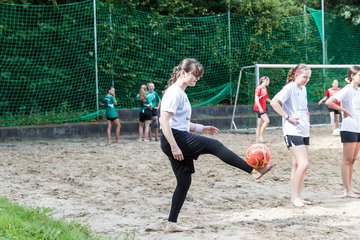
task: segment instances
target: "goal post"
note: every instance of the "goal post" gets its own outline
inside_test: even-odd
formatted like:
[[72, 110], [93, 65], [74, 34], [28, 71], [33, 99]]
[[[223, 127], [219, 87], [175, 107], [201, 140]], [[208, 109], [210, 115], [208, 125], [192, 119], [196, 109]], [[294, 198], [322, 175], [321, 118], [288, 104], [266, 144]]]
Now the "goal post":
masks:
[[[253, 86], [257, 86], [259, 85], [259, 81], [261, 74], [261, 70], [266, 69], [288, 69], [292, 67], [294, 67], [298, 64], [254, 64], [256, 65], [251, 65], [242, 67], [239, 72], [239, 76], [237, 84], [237, 88], [235, 98], [232, 116], [230, 130], [234, 130], [233, 129], [237, 130], [238, 129], [235, 122], [236, 112], [236, 111], [238, 104], [241, 81], [243, 77], [244, 70], [248, 70], [253, 68], [254, 76], [254, 81], [255, 85]], [[360, 65], [358, 64], [306, 64], [312, 69], [322, 69], [324, 70], [322, 75], [326, 75], [325, 70], [328, 69], [347, 69], [355, 65]], [[251, 90], [255, 91], [255, 88]]]

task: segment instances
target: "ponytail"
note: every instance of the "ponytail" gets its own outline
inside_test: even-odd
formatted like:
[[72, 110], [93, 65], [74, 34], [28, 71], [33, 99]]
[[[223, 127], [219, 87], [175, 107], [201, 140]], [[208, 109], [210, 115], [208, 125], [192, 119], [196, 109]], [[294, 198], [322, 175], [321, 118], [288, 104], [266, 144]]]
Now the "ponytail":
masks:
[[199, 77], [200, 77], [203, 75], [204, 71], [203, 67], [196, 59], [190, 58], [186, 58], [182, 60], [178, 66], [174, 67], [169, 80], [168, 79], [167, 84], [165, 87], [164, 91], [174, 83], [176, 82], [179, 77], [181, 73], [181, 71], [184, 71], [188, 73], [191, 72], [194, 76]]
[[290, 69], [287, 76], [286, 83], [287, 84], [294, 81], [295, 79], [295, 68], [290, 68]]
[[306, 71], [312, 70], [305, 64], [299, 64], [294, 68], [290, 68], [290, 69], [287, 76], [286, 83], [287, 84], [291, 82], [295, 81], [296, 76]]
[[141, 85], [139, 93], [139, 98], [141, 102], [145, 102], [146, 100], [146, 92], [147, 86], [145, 85]]
[[164, 91], [169, 87], [175, 82], [176, 82], [176, 81], [180, 75], [181, 71], [179, 66], [175, 66], [177, 67], [174, 67], [172, 72], [171, 75], [170, 79], [167, 81], [167, 85], [165, 87]]

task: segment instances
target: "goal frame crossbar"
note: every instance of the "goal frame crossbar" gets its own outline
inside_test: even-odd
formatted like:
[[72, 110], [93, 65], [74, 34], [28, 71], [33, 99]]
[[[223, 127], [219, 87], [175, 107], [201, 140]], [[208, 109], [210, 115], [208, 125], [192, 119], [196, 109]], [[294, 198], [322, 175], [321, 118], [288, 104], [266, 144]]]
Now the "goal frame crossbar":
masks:
[[[257, 87], [259, 83], [260, 73], [260, 69], [263, 68], [290, 68], [295, 67], [299, 64], [257, 64], [253, 65], [245, 66], [240, 69], [239, 76], [236, 93], [231, 122], [230, 130], [237, 129], [236, 125], [234, 121], [235, 117], [238, 98], [240, 87], [242, 74], [243, 70], [251, 68], [255, 68], [255, 83]], [[307, 64], [310, 68], [317, 69], [321, 68], [325, 69], [340, 68], [349, 68], [352, 66], [356, 65], [360, 66], [360, 64]]]

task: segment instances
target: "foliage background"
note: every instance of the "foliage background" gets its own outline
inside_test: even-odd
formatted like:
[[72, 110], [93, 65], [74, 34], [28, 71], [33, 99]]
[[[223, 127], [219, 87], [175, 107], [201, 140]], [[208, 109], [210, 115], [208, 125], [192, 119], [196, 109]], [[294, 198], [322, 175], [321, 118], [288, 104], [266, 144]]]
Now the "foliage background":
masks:
[[[153, 81], [160, 94], [173, 67], [184, 57], [195, 57], [202, 62], [206, 70], [203, 81], [200, 81], [197, 87], [188, 91], [190, 99], [194, 105], [231, 104], [240, 68], [255, 63], [295, 63], [322, 64], [322, 45], [319, 26], [321, 20], [319, 12], [304, 15], [304, 4], [310, 7], [320, 8], [320, 1], [271, 0], [265, 1], [186, 1], [179, 0], [159, 1], [152, 0], [144, 1], [126, 0], [97, 2], [97, 32], [99, 84], [97, 93], [95, 81], [95, 61], [93, 24], [94, 20], [92, 1], [4, 1], [0, 6], [0, 126], [39, 124], [76, 121], [92, 119], [98, 115], [98, 100], [103, 97], [105, 89], [111, 85], [115, 85], [121, 108], [137, 108], [134, 98], [141, 84]], [[356, 63], [359, 55], [359, 14], [357, 1], [325, 1], [326, 15], [326, 41], [328, 48], [327, 63], [332, 64], [343, 64]], [[328, 84], [326, 78], [341, 77], [346, 76], [344, 72], [327, 72], [327, 77], [318, 71], [314, 71], [313, 78], [321, 81], [313, 81], [309, 86], [309, 101], [317, 101]], [[240, 104], [251, 104], [253, 99], [254, 79], [253, 72], [245, 73], [240, 91]], [[281, 69], [272, 71], [263, 71], [272, 78], [271, 96], [282, 87], [287, 70]]]

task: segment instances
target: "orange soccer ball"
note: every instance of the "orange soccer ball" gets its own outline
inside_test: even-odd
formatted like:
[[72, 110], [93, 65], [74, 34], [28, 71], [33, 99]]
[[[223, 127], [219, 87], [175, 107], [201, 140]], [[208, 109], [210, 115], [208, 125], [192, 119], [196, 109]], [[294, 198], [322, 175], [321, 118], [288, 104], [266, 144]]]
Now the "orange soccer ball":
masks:
[[271, 153], [269, 148], [264, 144], [257, 143], [252, 145], [246, 150], [246, 160], [248, 164], [254, 168], [261, 168], [266, 166], [270, 161], [271, 157]]

